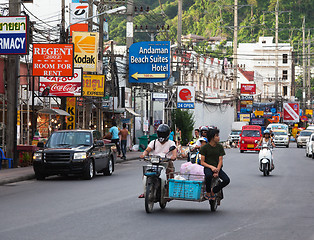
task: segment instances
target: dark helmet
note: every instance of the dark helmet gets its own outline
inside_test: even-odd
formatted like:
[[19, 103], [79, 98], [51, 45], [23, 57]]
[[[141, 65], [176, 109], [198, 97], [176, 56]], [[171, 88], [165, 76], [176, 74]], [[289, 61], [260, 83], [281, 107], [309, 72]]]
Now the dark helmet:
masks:
[[168, 125], [166, 124], [163, 124], [159, 125], [157, 129], [157, 133], [158, 141], [162, 143], [168, 140], [169, 138], [170, 133], [170, 129]]

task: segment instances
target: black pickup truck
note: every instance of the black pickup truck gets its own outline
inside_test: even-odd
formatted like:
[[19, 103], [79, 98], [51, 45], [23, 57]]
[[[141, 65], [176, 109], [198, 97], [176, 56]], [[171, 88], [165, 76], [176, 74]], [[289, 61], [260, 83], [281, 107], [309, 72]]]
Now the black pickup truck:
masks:
[[93, 178], [96, 173], [102, 173], [105, 175], [112, 175], [114, 169], [114, 165], [116, 161], [115, 145], [110, 143], [105, 145], [99, 132], [95, 130], [61, 130], [53, 133], [49, 138], [46, 144], [39, 142], [37, 146], [41, 149], [34, 153], [33, 162], [33, 166], [35, 174], [37, 180], [42, 180], [51, 175], [63, 175], [74, 174], [83, 176], [83, 178], [88, 180]]

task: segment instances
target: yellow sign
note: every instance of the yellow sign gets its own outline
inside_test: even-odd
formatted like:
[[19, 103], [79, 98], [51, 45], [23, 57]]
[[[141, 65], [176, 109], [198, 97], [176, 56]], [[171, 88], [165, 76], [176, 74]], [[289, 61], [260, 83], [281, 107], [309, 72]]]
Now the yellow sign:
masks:
[[21, 115], [21, 111], [19, 109], [17, 112], [17, 125], [20, 125], [20, 122], [21, 118], [20, 120]]
[[255, 116], [263, 116], [264, 115], [264, 111], [259, 111], [257, 110], [254, 112]]
[[83, 85], [82, 96], [89, 96], [100, 97], [104, 97], [105, 78], [105, 76], [103, 75], [83, 75]]
[[311, 109], [306, 109], [305, 111], [305, 115], [313, 115], [313, 110]]
[[75, 126], [76, 120], [76, 98], [74, 97], [67, 97], [66, 109], [67, 111], [71, 116], [68, 116], [66, 122], [67, 124], [66, 129], [74, 129], [77, 127]]
[[240, 114], [240, 121], [243, 122], [250, 122], [250, 114]]
[[74, 66], [77, 67], [82, 67], [83, 71], [92, 72], [96, 72], [97, 68], [98, 57], [97, 59], [99, 44], [99, 33], [97, 32], [73, 32], [73, 36], [72, 38], [75, 45], [74, 56]]
[[131, 76], [137, 80], [139, 79], [137, 78], [165, 78], [166, 76], [166, 74], [138, 74], [138, 72], [132, 75]]

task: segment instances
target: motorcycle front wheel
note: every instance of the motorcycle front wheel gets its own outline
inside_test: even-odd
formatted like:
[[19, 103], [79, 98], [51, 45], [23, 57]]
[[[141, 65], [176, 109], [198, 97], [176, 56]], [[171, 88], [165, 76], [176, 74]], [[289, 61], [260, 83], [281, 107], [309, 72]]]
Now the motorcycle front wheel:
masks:
[[218, 204], [217, 203], [217, 199], [213, 200], [210, 200], [209, 202], [211, 211], [214, 212], [216, 211]]
[[269, 175], [268, 174], [268, 168], [266, 163], [264, 163], [262, 167], [264, 177], [265, 176]]
[[146, 187], [145, 202], [145, 209], [147, 213], [151, 213], [153, 210], [154, 204], [155, 192], [155, 188], [154, 184], [150, 183], [149, 184], [148, 183]]

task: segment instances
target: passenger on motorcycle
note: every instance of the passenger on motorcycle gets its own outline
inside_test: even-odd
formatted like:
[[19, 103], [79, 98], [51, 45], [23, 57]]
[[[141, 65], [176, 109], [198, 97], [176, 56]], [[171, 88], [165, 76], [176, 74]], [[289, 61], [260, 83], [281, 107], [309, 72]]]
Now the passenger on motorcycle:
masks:
[[[175, 142], [171, 140], [169, 140], [170, 130], [169, 126], [166, 124], [161, 124], [157, 129], [157, 139], [152, 141], [148, 144], [148, 146], [140, 156], [140, 158], [144, 158], [144, 157], [149, 155], [149, 154], [158, 156], [170, 158], [172, 161], [168, 161], [168, 162], [164, 164], [166, 168], [166, 172], [167, 176], [171, 173], [174, 172], [174, 168], [173, 161], [176, 160], [177, 154], [177, 148], [172, 151], [168, 153], [170, 147], [172, 146], [176, 146]], [[144, 182], [144, 188], [146, 184], [146, 179], [145, 176], [143, 180]], [[138, 198], [143, 198], [145, 194], [141, 194]]]
[[[208, 127], [204, 126], [203, 125], [200, 129], [200, 131], [201, 137], [205, 137], [206, 139], [207, 135]], [[201, 148], [202, 144], [201, 145], [200, 137], [197, 141], [193, 150], [197, 150]]]
[[[194, 162], [200, 165], [201, 165], [201, 154], [198, 152], [196, 156], [196, 161]], [[202, 137], [199, 139], [201, 143], [201, 147], [205, 145], [206, 145], [207, 141], [208, 143], [207, 138], [203, 137]]]
[[[214, 200], [216, 195], [219, 191], [230, 183], [230, 180], [227, 174], [222, 170], [223, 164], [223, 157], [225, 153], [223, 146], [219, 142], [220, 138], [219, 137], [219, 129], [208, 129], [207, 135], [208, 143], [202, 147], [201, 147], [200, 151], [201, 157], [201, 163], [204, 167], [205, 180], [206, 188], [206, 193], [205, 198], [210, 200]], [[218, 177], [223, 181], [212, 189], [211, 187], [211, 183], [213, 176], [214, 178]]]

